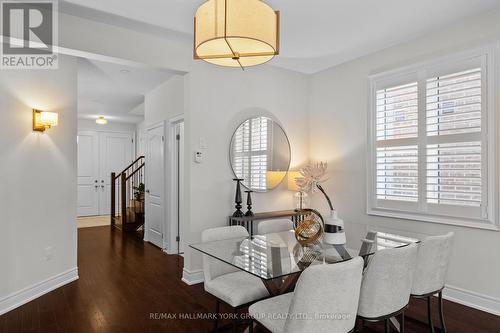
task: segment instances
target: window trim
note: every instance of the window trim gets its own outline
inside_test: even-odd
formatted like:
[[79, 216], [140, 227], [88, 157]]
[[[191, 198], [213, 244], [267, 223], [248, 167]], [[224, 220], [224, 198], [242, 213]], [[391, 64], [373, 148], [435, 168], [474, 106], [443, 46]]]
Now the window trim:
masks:
[[[500, 43], [488, 45], [423, 62], [369, 75], [368, 85], [369, 95], [367, 121], [367, 157], [366, 161], [367, 181], [366, 211], [368, 215], [380, 216], [405, 219], [499, 231], [499, 198], [500, 186], [498, 178], [500, 163], [498, 163], [499, 151], [497, 123], [499, 119], [496, 113], [498, 109], [498, 103], [495, 97], [500, 91], [500, 78], [499, 53]], [[419, 105], [425, 105], [426, 94], [425, 90], [419, 87], [425, 87], [426, 79], [437, 72], [456, 66], [476, 58], [483, 58], [482, 72], [485, 77], [486, 87], [483, 87], [484, 98], [483, 115], [486, 119], [481, 132], [482, 140], [486, 147], [487, 161], [485, 165], [487, 172], [486, 181], [482, 183], [487, 185], [484, 192], [487, 197], [486, 218], [463, 218], [437, 214], [424, 211], [417, 211], [425, 208], [426, 202], [418, 202], [419, 210], [403, 209], [403, 205], [395, 205], [391, 208], [377, 205], [376, 190], [376, 149], [377, 145], [376, 134], [376, 91], [391, 85], [406, 83], [409, 78], [417, 80], [419, 86], [418, 95]], [[419, 107], [419, 120], [418, 141], [422, 141], [421, 136], [426, 137], [426, 120]], [[419, 177], [425, 175], [427, 168], [421, 168], [421, 159], [419, 159]], [[424, 152], [426, 146], [419, 145], [419, 155]], [[420, 185], [418, 191], [426, 191]]]

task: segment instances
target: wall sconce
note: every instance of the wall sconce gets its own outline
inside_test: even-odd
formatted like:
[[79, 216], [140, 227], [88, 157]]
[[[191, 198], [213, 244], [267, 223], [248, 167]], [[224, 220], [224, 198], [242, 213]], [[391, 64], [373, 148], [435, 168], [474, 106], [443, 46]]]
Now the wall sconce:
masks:
[[40, 110], [33, 109], [33, 130], [36, 131], [43, 132], [47, 129], [58, 125], [58, 114], [53, 112], [40, 111]]

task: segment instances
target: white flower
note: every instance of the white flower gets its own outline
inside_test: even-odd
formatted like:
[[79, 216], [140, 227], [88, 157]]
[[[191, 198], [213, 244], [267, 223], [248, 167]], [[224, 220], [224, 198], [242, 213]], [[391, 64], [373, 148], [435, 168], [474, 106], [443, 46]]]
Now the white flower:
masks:
[[313, 192], [317, 191], [317, 185], [327, 180], [325, 177], [327, 168], [327, 162], [320, 162], [316, 164], [311, 164], [300, 170], [302, 177], [294, 178], [297, 185], [302, 192]]

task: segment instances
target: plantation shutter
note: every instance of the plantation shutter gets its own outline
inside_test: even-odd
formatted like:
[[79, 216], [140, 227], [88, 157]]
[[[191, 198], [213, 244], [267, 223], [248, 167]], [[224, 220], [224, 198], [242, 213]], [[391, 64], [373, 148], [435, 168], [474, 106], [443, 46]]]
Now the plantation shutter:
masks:
[[378, 200], [388, 200], [418, 202], [418, 148], [416, 144], [416, 139], [418, 135], [418, 89], [417, 82], [412, 82], [408, 84], [393, 86], [376, 91], [376, 196]]
[[269, 126], [267, 117], [259, 117], [253, 118], [243, 123], [236, 132], [233, 139], [233, 165], [236, 176], [243, 179], [248, 180], [252, 189], [262, 190], [266, 190], [266, 174], [268, 162]]

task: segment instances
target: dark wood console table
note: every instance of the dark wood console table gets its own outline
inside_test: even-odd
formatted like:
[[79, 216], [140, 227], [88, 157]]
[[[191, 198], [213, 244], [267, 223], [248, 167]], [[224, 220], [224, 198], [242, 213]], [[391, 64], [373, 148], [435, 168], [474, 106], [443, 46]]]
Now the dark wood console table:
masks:
[[299, 221], [303, 217], [304, 213], [293, 210], [285, 210], [281, 211], [276, 211], [256, 213], [252, 216], [248, 216], [238, 217], [229, 216], [229, 226], [239, 225], [244, 226], [253, 237], [253, 222], [256, 221], [275, 219], [284, 218], [290, 218], [294, 222]]

